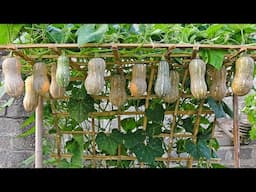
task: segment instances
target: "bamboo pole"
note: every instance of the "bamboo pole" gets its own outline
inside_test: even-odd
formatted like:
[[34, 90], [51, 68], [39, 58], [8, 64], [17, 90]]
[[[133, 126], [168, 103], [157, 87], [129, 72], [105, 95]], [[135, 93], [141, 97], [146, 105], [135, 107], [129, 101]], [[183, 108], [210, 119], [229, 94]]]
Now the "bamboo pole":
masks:
[[[110, 48], [114, 45], [120, 48], [167, 48], [171, 47], [180, 48], [192, 48], [196, 46], [194, 45], [196, 44], [174, 44], [154, 43], [148, 43], [144, 44], [136, 43], [119, 43], [115, 44], [109, 43], [101, 43], [103, 44], [97, 43], [88, 43], [82, 46], [78, 46], [80, 45], [74, 43], [66, 44], [53, 44], [47, 43], [45, 44], [16, 44], [2, 45], [1, 44], [0, 49], [9, 49], [13, 50], [18, 49], [39, 48], [48, 48], [50, 49], [54, 47], [59, 48]], [[211, 44], [198, 44], [196, 45], [199, 49], [201, 48], [205, 48], [224, 49], [241, 49], [256, 50], [256, 45], [231, 45]]]
[[233, 121], [233, 132], [234, 152], [234, 167], [236, 168], [240, 168], [240, 144], [239, 127], [239, 122], [238, 105], [238, 97], [237, 95], [233, 95], [233, 110], [234, 114]]
[[[119, 160], [117, 159], [126, 160], [135, 160], [138, 158], [131, 156], [123, 156], [125, 155], [117, 156], [110, 156], [100, 155], [96, 156], [90, 155], [84, 155], [83, 158], [89, 160], [97, 159], [98, 160]], [[154, 159], [157, 161], [168, 161], [166, 160], [173, 161], [186, 161], [190, 158], [186, 157], [170, 157], [172, 158], [164, 157], [158, 157]], [[71, 158], [72, 155], [67, 153], [60, 156], [63, 158]], [[215, 163], [220, 161], [220, 159], [218, 158], [214, 158], [210, 159], [210, 162], [215, 162]], [[53, 157], [56, 157], [57, 155], [58, 154], [54, 153], [50, 155]]]
[[[91, 117], [109, 116], [120, 115], [144, 115], [144, 112], [142, 111], [119, 111], [121, 112], [113, 111], [105, 111], [103, 112], [91, 112], [87, 114]], [[189, 110], [185, 111], [177, 111], [177, 114], [180, 115], [190, 115], [197, 114], [197, 111], [193, 110]], [[68, 116], [69, 116], [69, 113], [67, 112], [57, 112], [53, 114], [59, 117]], [[213, 114], [215, 113], [211, 110], [202, 110], [201, 114]], [[165, 111], [165, 115], [167, 115], [174, 114], [174, 111]]]
[[43, 97], [41, 96], [39, 96], [38, 106], [37, 106], [35, 114], [36, 115], [35, 128], [36, 132], [35, 130], [35, 168], [42, 168], [43, 166], [43, 161], [42, 146], [42, 142], [43, 124]]

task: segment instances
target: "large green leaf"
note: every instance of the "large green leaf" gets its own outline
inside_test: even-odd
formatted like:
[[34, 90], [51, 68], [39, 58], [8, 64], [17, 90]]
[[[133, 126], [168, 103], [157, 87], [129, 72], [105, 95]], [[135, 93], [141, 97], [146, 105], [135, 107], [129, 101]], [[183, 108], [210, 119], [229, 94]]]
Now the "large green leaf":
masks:
[[94, 104], [94, 100], [91, 96], [86, 93], [84, 86], [83, 85], [80, 89], [78, 88], [73, 88], [72, 91], [72, 95], [68, 103], [68, 110], [70, 114], [71, 117], [79, 123], [81, 123], [82, 122], [88, 118], [88, 113], [91, 112], [95, 111]]
[[29, 116], [30, 117], [26, 119], [20, 126], [20, 128], [24, 128], [31, 124], [35, 122], [35, 112], [34, 112]]
[[137, 144], [145, 142], [144, 141], [146, 137], [145, 134], [146, 133], [142, 130], [137, 130], [137, 131], [133, 133], [129, 132], [128, 133], [124, 135], [124, 146], [129, 149], [130, 149], [136, 146]]
[[106, 135], [105, 133], [101, 132], [96, 136], [96, 144], [97, 144], [99, 149], [103, 151], [101, 152], [107, 153], [105, 154], [115, 155], [117, 151], [118, 145], [111, 137]]
[[25, 137], [31, 135], [35, 133], [35, 126], [32, 127], [28, 129], [28, 130], [23, 133], [18, 135], [17, 137]]
[[151, 164], [154, 162], [154, 154], [153, 156], [152, 152], [149, 147], [146, 146], [142, 143], [137, 144], [139, 145], [135, 145], [137, 146], [133, 148], [133, 152], [134, 152], [137, 158], [140, 162], [143, 162]]
[[162, 145], [162, 138], [152, 138], [152, 136], [149, 140], [149, 143], [148, 141], [147, 146], [150, 148], [152, 155], [155, 157], [153, 158], [157, 157], [161, 157], [164, 153], [164, 151]]
[[128, 131], [132, 131], [133, 129], [137, 127], [137, 125], [135, 119], [132, 117], [128, 118], [126, 118], [121, 120], [121, 125], [124, 130], [128, 132]]
[[214, 111], [216, 118], [218, 118], [225, 117], [225, 113], [223, 109], [223, 107], [221, 103], [217, 103], [213, 98], [209, 97], [207, 99], [208, 104], [209, 104], [211, 109]]
[[153, 164], [155, 160], [156, 157], [160, 157], [163, 155], [164, 151], [162, 147], [162, 142], [160, 138], [150, 138], [148, 143], [146, 146], [144, 143], [140, 143], [133, 148], [132, 149], [136, 156], [139, 161], [144, 162], [149, 164]]
[[200, 52], [200, 54], [205, 62], [210, 64], [215, 67], [215, 68], [219, 70], [222, 66], [224, 59], [224, 54], [227, 52], [221, 49], [201, 49]]
[[146, 109], [145, 113], [149, 121], [158, 122], [162, 122], [164, 119], [164, 112], [165, 112], [163, 107], [162, 104], [157, 103], [151, 106], [149, 107], [151, 108]]
[[48, 25], [46, 29], [47, 35], [50, 40], [55, 43], [61, 43], [63, 40], [64, 39], [64, 35], [63, 31], [59, 28], [55, 27], [51, 25]]
[[147, 125], [146, 134], [149, 136], [159, 135], [161, 132], [162, 125], [158, 123], [152, 122], [153, 123], [148, 123]]
[[181, 120], [182, 122], [182, 126], [185, 128], [186, 132], [194, 133], [193, 132], [194, 127], [192, 121], [192, 117], [188, 117], [186, 118]]
[[211, 151], [209, 147], [208, 148], [207, 144], [205, 140], [197, 140], [199, 141], [195, 144], [190, 140], [188, 140], [185, 145], [186, 151], [194, 158], [198, 160], [198, 159], [203, 158], [210, 159], [211, 157]]
[[117, 129], [113, 129], [111, 134], [108, 136], [116, 142], [116, 144], [123, 144], [123, 134]]
[[23, 26], [23, 24], [0, 24], [0, 44], [5, 44], [12, 43], [12, 42], [16, 37], [20, 31], [20, 30]]
[[229, 115], [229, 117], [233, 118], [233, 112], [231, 108], [223, 101], [221, 102], [224, 112]]
[[92, 24], [84, 24], [78, 29], [77, 33], [78, 39], [77, 41], [79, 46], [81, 46], [87, 43], [92, 42], [100, 42], [102, 40], [103, 36], [108, 30], [108, 24], [98, 24], [100, 25]]

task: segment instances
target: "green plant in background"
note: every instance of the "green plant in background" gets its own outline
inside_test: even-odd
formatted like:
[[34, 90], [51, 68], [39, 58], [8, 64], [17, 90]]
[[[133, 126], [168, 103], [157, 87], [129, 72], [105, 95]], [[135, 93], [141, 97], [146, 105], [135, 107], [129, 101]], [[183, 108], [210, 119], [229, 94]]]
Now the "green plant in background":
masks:
[[[81, 46], [87, 43], [168, 43], [237, 44], [256, 44], [256, 34], [255, 36], [256, 25], [252, 24], [23, 24], [21, 25], [0, 25], [1, 32], [6, 38], [2, 40], [2, 44], [11, 43], [77, 43]], [[109, 134], [104, 133], [116, 116], [98, 117], [107, 121], [104, 128], [99, 125], [97, 127], [100, 131], [97, 135], [95, 140], [97, 145], [96, 153], [103, 153], [107, 155], [115, 155], [119, 154], [124, 155], [134, 154], [137, 158], [139, 162], [143, 162], [150, 167], [165, 167], [166, 165], [155, 161], [155, 157], [160, 157], [166, 152], [168, 147], [161, 137], [157, 137], [162, 133], [170, 133], [169, 125], [164, 124], [164, 111], [171, 108], [174, 109], [174, 105], [165, 105], [160, 99], [150, 101], [149, 107], [146, 111], [147, 121], [147, 130], [142, 130], [143, 118], [139, 117], [129, 117], [121, 120], [121, 129], [113, 128]], [[66, 117], [58, 120], [60, 130], [66, 131], [90, 129], [87, 125], [85, 128], [83, 123], [92, 121], [88, 117], [88, 113], [98, 110], [105, 111], [101, 107], [99, 100], [94, 100], [86, 91], [81, 81], [71, 82], [67, 89], [67, 93], [71, 98], [67, 101], [54, 101], [54, 105], [59, 109], [70, 113], [70, 118]], [[193, 158], [199, 160], [197, 167], [217, 167], [220, 165], [209, 163], [209, 159], [216, 157], [216, 152], [219, 147], [217, 140], [211, 137], [211, 133], [213, 128], [213, 123], [208, 120], [209, 116], [201, 115], [197, 142], [195, 143], [190, 139], [179, 139], [174, 143], [174, 147], [178, 155], [185, 153], [190, 154]], [[83, 167], [92, 165], [85, 165], [83, 161], [83, 155], [86, 151], [91, 154], [93, 153], [92, 142], [91, 136], [83, 136], [71, 135], [63, 142], [64, 150], [72, 156], [67, 159], [61, 159], [59, 163], [53, 158], [49, 156], [51, 149], [56, 147], [48, 142], [44, 141], [45, 159], [44, 164], [60, 167]], [[200, 49], [199, 54], [204, 61], [220, 70], [224, 60], [224, 54], [229, 53], [228, 51], [209, 49]], [[204, 108], [214, 110], [217, 119], [228, 115], [232, 117], [232, 112], [224, 102], [216, 102], [211, 98], [207, 98], [204, 104]], [[256, 103], [253, 95], [246, 99], [247, 108], [245, 110], [252, 125], [251, 137], [256, 138], [255, 118], [256, 113], [254, 108]], [[177, 123], [176, 132], [184, 131], [192, 133], [196, 115], [185, 118], [177, 115]], [[54, 118], [52, 117], [51, 104], [47, 101], [44, 107], [44, 124], [48, 129], [50, 134], [57, 133], [54, 124]], [[65, 50], [70, 54], [86, 54], [95, 56], [99, 53], [107, 52], [110, 50], [91, 48], [76, 48]], [[132, 54], [138, 60], [149, 58], [153, 60], [150, 56], [148, 49], [139, 48], [131, 50], [120, 50], [120, 54]], [[181, 101], [179, 108], [186, 110], [196, 110], [199, 102], [191, 98]], [[129, 160], [125, 161], [107, 160], [107, 166], [124, 167], [132, 167], [134, 162]], [[122, 106], [124, 110], [129, 109], [132, 105], [137, 109], [146, 103], [141, 100], [129, 100], [126, 105]], [[47, 53], [39, 49], [24, 50], [26, 54], [33, 54], [42, 55]], [[34, 122], [34, 113], [23, 123], [22, 127], [25, 127]], [[32, 69], [29, 63], [23, 62], [23, 75], [26, 76], [27, 71]], [[73, 70], [71, 76], [74, 77], [84, 77], [83, 73], [79, 71]], [[191, 53], [192, 49], [175, 49], [174, 52], [179, 53]], [[26, 136], [34, 133], [34, 125], [30, 128], [20, 136]], [[164, 54], [164, 50], [156, 50], [155, 53]], [[0, 96], [4, 95], [2, 85], [0, 88]], [[185, 87], [189, 94], [189, 80]], [[10, 100], [4, 105], [8, 106], [14, 101]], [[182, 60], [175, 58], [175, 62], [182, 63]], [[130, 75], [131, 71], [127, 70], [125, 75]], [[109, 88], [108, 81], [105, 86]], [[52, 60], [46, 60], [48, 64]], [[112, 72], [114, 69], [106, 69]], [[110, 57], [109, 61], [113, 61]]]

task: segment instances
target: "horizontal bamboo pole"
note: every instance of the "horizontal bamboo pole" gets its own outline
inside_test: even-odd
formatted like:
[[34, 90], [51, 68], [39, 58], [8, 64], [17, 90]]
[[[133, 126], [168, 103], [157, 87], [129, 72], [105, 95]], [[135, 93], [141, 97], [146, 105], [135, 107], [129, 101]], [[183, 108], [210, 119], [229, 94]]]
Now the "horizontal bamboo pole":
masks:
[[[84, 155], [83, 158], [89, 160], [97, 159], [98, 160], [131, 160], [133, 161], [137, 159], [136, 157], [128, 156], [122, 156], [124, 155], [118, 156], [107, 156], [99, 155], [95, 156], [91, 155]], [[189, 160], [189, 157], [158, 157], [154, 159], [157, 161], [185, 161]], [[61, 154], [60, 156], [63, 158], [70, 158], [73, 156], [70, 154]], [[210, 162], [218, 162], [221, 160], [218, 158], [214, 158], [210, 159]], [[50, 156], [55, 158], [59, 155], [55, 153], [54, 153]]]
[[[116, 115], [144, 115], [144, 112], [142, 111], [109, 111], [105, 111], [103, 112], [91, 112], [87, 114], [91, 117], [109, 116]], [[188, 110], [184, 111], [177, 111], [177, 114], [180, 115], [190, 115], [197, 114], [197, 111], [193, 110]], [[69, 113], [65, 112], [56, 112], [51, 114], [55, 115], [59, 117], [68, 116], [69, 116]], [[214, 111], [210, 110], [205, 110], [200, 114], [214, 114]], [[165, 115], [175, 114], [174, 113], [174, 111], [165, 111]]]
[[[65, 56], [72, 58], [94, 58], [95, 56], [94, 52], [93, 54], [72, 54], [68, 55], [68, 54]], [[58, 57], [58, 55], [52, 55], [48, 54], [46, 55], [28, 55], [29, 57], [34, 59], [38, 58], [53, 59]], [[144, 54], [146, 55], [141, 57], [147, 58], [145, 57], [160, 58], [164, 55], [162, 54], [157, 54], [151, 53], [153, 54], [148, 53], [150, 54]], [[188, 54], [177, 54], [173, 53], [170, 57], [180, 57], [182, 58], [187, 57], [191, 57], [191, 54], [187, 53]], [[138, 57], [138, 54], [122, 54], [121, 58], [134, 58]], [[113, 54], [99, 53], [98, 54], [99, 57], [110, 58], [114, 58], [114, 56]], [[228, 54], [224, 56], [228, 56], [231, 54]]]
[[[95, 131], [96, 132], [86, 130], [84, 131], [60, 131], [60, 134], [70, 134], [74, 135], [78, 134], [89, 135], [96, 135], [94, 134], [99, 132]], [[184, 132], [186, 133], [176, 133], [175, 132], [174, 137], [178, 138], [185, 137], [192, 137], [192, 134], [188, 132]], [[161, 133], [161, 134], [154, 136], [157, 137], [170, 137], [170, 134], [166, 133]], [[107, 134], [111, 134], [111, 132], [104, 132]]]
[[78, 46], [80, 45], [74, 43], [66, 44], [56, 44], [50, 43], [48, 44], [18, 44], [0, 45], [0, 49], [9, 49], [13, 50], [18, 49], [39, 48], [47, 48], [51, 49], [56, 47], [57, 48], [111, 48], [113, 45], [119, 48], [167, 48], [171, 47], [180, 48], [192, 48], [196, 46], [200, 49], [201, 48], [205, 48], [224, 49], [241, 49], [256, 50], [256, 45], [231, 45], [211, 44], [174, 44], [154, 43], [148, 43], [144, 44], [134, 43], [115, 43], [117, 44], [109, 43], [102, 43], [104, 44], [96, 43], [88, 43], [82, 46]]
[[[108, 100], [109, 98], [109, 96], [97, 95], [92, 95], [93, 99], [94, 99], [103, 100], [101, 99]], [[138, 96], [136, 97], [132, 96], [128, 96], [127, 99], [130, 100], [146, 99], [148, 97], [145, 95], [143, 96]], [[192, 94], [181, 94], [181, 97], [184, 98], [189, 98], [193, 97]], [[60, 100], [62, 99], [65, 100], [70, 98], [69, 96], [65, 96], [57, 99]], [[159, 98], [157, 95], [150, 95], [150, 99]], [[233, 94], [230, 92], [229, 91], [226, 95], [226, 97], [230, 96]], [[84, 78], [80, 77], [82, 78], [76, 78], [76, 80], [84, 80]], [[104, 79], [108, 79], [110, 78], [106, 78]]]

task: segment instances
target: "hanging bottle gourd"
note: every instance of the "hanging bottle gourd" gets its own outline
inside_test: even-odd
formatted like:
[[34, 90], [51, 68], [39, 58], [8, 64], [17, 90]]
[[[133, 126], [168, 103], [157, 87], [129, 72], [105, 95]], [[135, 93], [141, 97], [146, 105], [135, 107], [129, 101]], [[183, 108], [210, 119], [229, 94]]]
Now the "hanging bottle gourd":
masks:
[[247, 95], [253, 86], [253, 81], [254, 63], [254, 59], [249, 56], [243, 55], [245, 56], [243, 56], [236, 60], [235, 67], [235, 74], [233, 82], [232, 80], [232, 85], [231, 85], [233, 93], [239, 96]]
[[111, 77], [110, 87], [110, 90], [109, 99], [112, 104], [119, 108], [122, 105], [127, 101], [127, 94], [125, 89], [126, 83], [125, 77], [123, 75], [117, 74]]
[[204, 61], [197, 57], [197, 58], [191, 60], [190, 64], [189, 62], [189, 66], [190, 80], [191, 80], [190, 85], [192, 95], [197, 99], [202, 99], [206, 97], [207, 93], [207, 86], [205, 81], [206, 65], [204, 62]]
[[134, 64], [132, 68], [132, 79], [130, 83], [130, 87], [131, 95], [137, 97], [135, 96], [140, 96], [144, 94], [145, 93], [147, 88], [146, 77], [146, 66], [143, 64]]
[[156, 81], [154, 89], [157, 96], [160, 97], [164, 97], [170, 92], [171, 86], [170, 80], [169, 77], [169, 66], [168, 62], [164, 61], [160, 61], [158, 68], [157, 78]]
[[92, 58], [88, 63], [88, 74], [85, 81], [84, 86], [85, 84], [85, 88], [88, 94], [95, 95], [99, 95], [103, 90], [105, 82], [104, 78], [105, 68], [106, 67], [105, 60], [101, 58]]
[[64, 51], [61, 56], [58, 57], [57, 62], [56, 79], [56, 81], [59, 86], [64, 88], [68, 86], [70, 81], [70, 75], [69, 62], [69, 58], [65, 55]]
[[170, 103], [174, 103], [179, 97], [179, 73], [176, 71], [172, 70], [168, 73], [170, 73], [170, 77], [169, 79], [171, 86], [171, 88], [168, 94], [163, 98], [165, 102]]
[[28, 76], [25, 81], [25, 95], [23, 100], [23, 104], [25, 111], [30, 112], [34, 111], [36, 108], [38, 104], [38, 95], [33, 88], [33, 76]]
[[212, 76], [211, 74], [212, 81], [211, 85], [209, 89], [210, 93], [210, 96], [214, 99], [218, 101], [221, 101], [225, 96], [227, 92], [227, 88], [226, 83], [227, 72], [225, 66], [222, 66], [220, 70], [217, 70], [215, 67], [212, 71]]
[[51, 67], [51, 82], [49, 91], [52, 97], [56, 99], [59, 98], [63, 97], [64, 95], [65, 88], [62, 87], [58, 85], [57, 81], [56, 80], [56, 64], [54, 63]]
[[47, 74], [47, 69], [46, 65], [42, 62], [38, 62], [34, 64], [33, 69], [33, 88], [37, 94], [42, 95], [40, 96], [45, 96], [45, 94], [49, 91], [50, 83]]
[[14, 57], [9, 57], [3, 60], [2, 66], [4, 78], [4, 87], [5, 91], [9, 96], [14, 97], [18, 97], [22, 95], [24, 91], [24, 81], [22, 80], [21, 73], [21, 64], [19, 59]]

